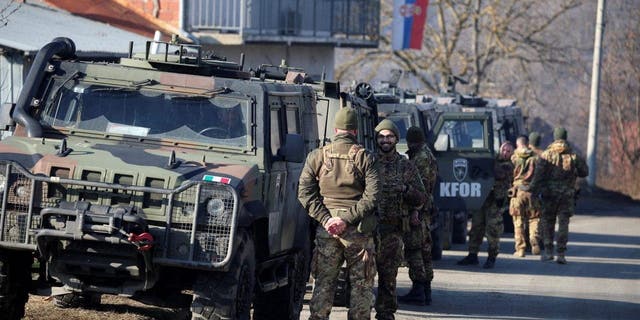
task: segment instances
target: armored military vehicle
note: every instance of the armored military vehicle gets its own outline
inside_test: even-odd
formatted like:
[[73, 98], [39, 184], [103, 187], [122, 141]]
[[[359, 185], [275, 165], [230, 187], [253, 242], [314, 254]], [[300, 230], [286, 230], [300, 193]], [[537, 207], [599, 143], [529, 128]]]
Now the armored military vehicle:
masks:
[[[471, 95], [462, 95], [455, 90], [455, 82], [457, 78], [451, 77], [448, 89], [440, 95], [419, 95], [399, 89], [396, 77], [387, 83], [384, 90], [375, 92], [374, 96], [378, 104], [379, 117], [393, 120], [403, 135], [410, 126], [418, 126], [424, 129], [426, 137], [438, 163], [439, 175], [434, 192], [434, 200], [439, 212], [432, 224], [433, 252], [434, 259], [440, 259], [442, 248], [448, 249], [451, 243], [466, 243], [467, 217], [470, 212], [480, 209], [493, 185], [493, 164], [500, 145], [506, 140], [514, 142], [518, 135], [524, 132], [524, 122], [521, 110], [513, 99], [488, 99]], [[401, 152], [407, 149], [405, 137], [401, 136], [397, 149]]]
[[77, 60], [73, 40], [58, 37], [39, 51], [16, 104], [3, 106], [2, 114], [11, 114], [0, 127], [13, 129], [0, 142], [0, 310], [6, 320], [22, 318], [31, 280], [30, 267], [35, 257], [39, 269], [41, 284], [52, 288], [60, 306], [97, 300], [101, 294], [114, 294], [169, 307], [189, 307], [193, 319], [249, 319], [252, 304], [254, 319], [297, 319], [302, 305], [310, 258], [309, 219], [296, 198], [297, 181], [307, 152], [319, 145], [316, 110], [317, 94], [313, 87], [302, 83], [300, 74], [290, 73], [285, 80], [272, 79], [259, 71], [250, 74], [239, 64], [206, 56], [200, 47], [159, 41], [160, 53], [150, 52], [151, 41], [142, 55], [130, 53], [118, 63]]

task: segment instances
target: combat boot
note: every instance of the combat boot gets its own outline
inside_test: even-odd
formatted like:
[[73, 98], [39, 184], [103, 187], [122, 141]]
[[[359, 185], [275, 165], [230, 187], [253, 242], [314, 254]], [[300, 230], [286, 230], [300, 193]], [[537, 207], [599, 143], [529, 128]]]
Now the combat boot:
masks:
[[525, 251], [521, 249], [520, 249], [516, 251], [513, 255], [516, 257], [525, 257]]
[[423, 283], [417, 282], [413, 282], [411, 290], [405, 295], [398, 297], [398, 301], [406, 304], [417, 305], [421, 305], [419, 306], [425, 305], [425, 287]]
[[537, 245], [533, 245], [531, 251], [533, 255], [539, 255], [541, 252], [540, 247]]
[[545, 247], [545, 249], [544, 253], [541, 254], [541, 261], [546, 261], [553, 260], [554, 256], [553, 255], [553, 249]]
[[558, 253], [558, 255], [556, 259], [556, 262], [559, 264], [567, 264], [567, 261], [565, 257], [564, 253]]
[[494, 256], [489, 256], [483, 266], [484, 269], [490, 269], [494, 268], [494, 266], [496, 261], [496, 257]]
[[456, 263], [459, 265], [477, 265], [479, 264], [478, 255], [477, 253], [469, 253], [466, 257], [461, 260], [460, 260]]
[[425, 300], [425, 305], [431, 305], [432, 300], [431, 293], [431, 281], [427, 281], [424, 286]]

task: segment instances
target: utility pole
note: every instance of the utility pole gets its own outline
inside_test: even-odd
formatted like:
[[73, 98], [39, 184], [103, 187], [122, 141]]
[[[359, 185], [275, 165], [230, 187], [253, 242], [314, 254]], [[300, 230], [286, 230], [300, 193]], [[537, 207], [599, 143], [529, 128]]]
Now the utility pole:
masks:
[[597, 7], [597, 16], [595, 32], [594, 48], [592, 74], [589, 116], [587, 155], [587, 163], [589, 167], [589, 175], [587, 179], [589, 187], [594, 187], [596, 182], [597, 160], [597, 147], [598, 125], [599, 93], [601, 56], [601, 51], [604, 27], [604, 17], [606, 2], [605, 0], [598, 0]]

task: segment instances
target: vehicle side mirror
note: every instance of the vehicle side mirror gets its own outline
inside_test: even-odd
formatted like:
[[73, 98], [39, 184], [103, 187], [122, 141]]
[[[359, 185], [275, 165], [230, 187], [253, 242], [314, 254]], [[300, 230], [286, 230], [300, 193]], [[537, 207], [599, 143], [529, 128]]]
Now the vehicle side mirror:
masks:
[[450, 139], [448, 134], [441, 134], [439, 135], [438, 135], [436, 140], [434, 143], [434, 147], [435, 151], [441, 152], [445, 152], [449, 150], [450, 147], [449, 144]]
[[298, 163], [302, 163], [305, 159], [305, 155], [304, 148], [305, 150], [304, 140], [303, 136], [299, 134], [287, 134], [285, 138], [285, 144], [281, 148], [281, 154], [285, 161], [293, 162]]

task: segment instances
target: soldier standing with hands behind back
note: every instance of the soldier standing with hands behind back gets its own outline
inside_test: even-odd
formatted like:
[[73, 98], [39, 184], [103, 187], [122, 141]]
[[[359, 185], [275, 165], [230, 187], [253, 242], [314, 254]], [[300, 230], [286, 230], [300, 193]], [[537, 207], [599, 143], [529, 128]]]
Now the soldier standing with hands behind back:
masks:
[[[418, 225], [420, 223], [418, 209], [422, 207], [425, 200], [425, 190], [416, 167], [407, 159], [396, 151], [396, 145], [400, 138], [399, 130], [392, 121], [386, 119], [381, 121], [375, 129], [378, 149], [376, 157], [380, 170], [380, 179], [382, 190], [378, 205], [377, 213], [379, 218], [376, 239], [377, 265], [378, 275], [378, 295], [375, 303], [376, 319], [383, 320], [393, 320], [397, 309], [396, 284], [397, 273], [402, 256], [403, 234], [410, 231], [410, 224]], [[424, 273], [424, 269], [418, 271]]]
[[312, 152], [308, 155], [299, 181], [298, 198], [310, 216], [318, 222], [312, 268], [315, 284], [310, 304], [310, 320], [328, 320], [332, 308], [339, 271], [345, 259], [349, 268], [351, 289], [350, 307], [348, 313], [348, 320], [370, 319], [373, 283], [375, 275], [375, 256], [373, 238], [373, 232], [376, 222], [375, 209], [379, 192], [379, 172], [373, 157], [361, 146], [356, 143], [357, 123], [356, 112], [351, 108], [346, 107], [338, 111], [335, 120], [335, 135], [333, 143]]
[[567, 142], [567, 131], [562, 127], [554, 128], [554, 140], [539, 157], [536, 164], [537, 168], [530, 187], [535, 194], [541, 194], [544, 202], [542, 214], [543, 223], [542, 228], [544, 247], [544, 252], [541, 256], [542, 261], [553, 260], [553, 255], [556, 218], [558, 222], [557, 247], [557, 264], [567, 264], [565, 254], [567, 247], [569, 228], [569, 221], [575, 210], [575, 204], [574, 199], [576, 191], [576, 183], [577, 177], [586, 177], [588, 173], [588, 167], [585, 161], [575, 153]]

